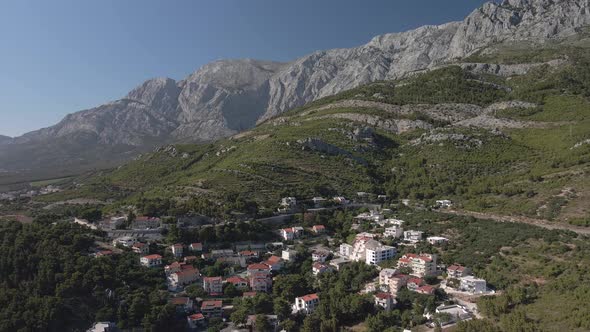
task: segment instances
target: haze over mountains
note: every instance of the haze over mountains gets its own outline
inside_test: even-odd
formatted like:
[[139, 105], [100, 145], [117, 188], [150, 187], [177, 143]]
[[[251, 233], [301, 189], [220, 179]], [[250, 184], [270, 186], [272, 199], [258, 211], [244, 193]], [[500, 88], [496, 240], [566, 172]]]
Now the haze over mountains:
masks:
[[462, 59], [497, 43], [521, 41], [539, 43], [576, 34], [580, 28], [590, 24], [590, 0], [553, 1], [549, 0], [509, 0], [499, 4], [490, 2], [472, 12], [465, 20], [437, 26], [425, 26], [408, 32], [388, 34], [373, 38], [369, 43], [356, 48], [319, 51], [288, 63], [252, 60], [223, 60], [207, 64], [180, 82], [165, 77], [148, 80], [127, 94], [124, 98], [90, 109], [71, 114], [54, 126], [31, 132], [16, 138], [0, 137], [0, 170], [40, 174], [44, 176], [65, 174], [87, 169], [115, 165], [155, 146], [171, 142], [205, 142], [232, 135], [254, 126], [258, 123], [305, 103], [374, 81], [396, 79], [414, 71], [432, 68]]

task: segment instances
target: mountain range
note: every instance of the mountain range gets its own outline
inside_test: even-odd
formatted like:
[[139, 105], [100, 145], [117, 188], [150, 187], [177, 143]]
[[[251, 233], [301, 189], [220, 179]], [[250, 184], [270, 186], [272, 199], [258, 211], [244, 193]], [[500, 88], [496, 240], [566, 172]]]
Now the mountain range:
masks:
[[68, 115], [56, 125], [28, 133], [16, 138], [0, 137], [0, 169], [40, 177], [66, 175], [90, 169], [116, 165], [158, 145], [181, 142], [207, 142], [239, 133], [289, 110], [319, 99], [375, 81], [399, 79], [418, 71], [429, 70], [448, 64], [464, 62], [468, 58], [490, 52], [496, 45], [510, 43], [542, 44], [577, 34], [590, 23], [590, 0], [507, 0], [500, 3], [490, 2], [475, 10], [462, 21], [435, 26], [425, 26], [407, 32], [387, 34], [373, 38], [369, 43], [355, 48], [319, 51], [287, 63], [246, 59], [238, 60], [221, 60], [205, 65], [181, 81], [165, 78], [157, 78], [146, 81], [119, 100]]

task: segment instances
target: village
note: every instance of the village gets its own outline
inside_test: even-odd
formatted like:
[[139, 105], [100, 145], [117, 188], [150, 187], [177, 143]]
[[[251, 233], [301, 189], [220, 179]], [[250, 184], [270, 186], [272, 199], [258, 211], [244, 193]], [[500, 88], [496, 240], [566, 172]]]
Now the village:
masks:
[[[287, 268], [293, 273], [294, 262], [311, 261], [310, 271], [294, 271], [303, 274], [310, 272], [316, 280], [326, 274], [337, 274], [346, 264], [365, 264], [377, 270], [377, 277], [364, 285], [361, 293], [372, 296], [375, 308], [386, 312], [396, 309], [398, 293], [403, 289], [426, 295], [444, 294], [445, 301], [438, 302], [435, 311], [424, 313], [425, 328], [446, 327], [478, 316], [475, 298], [495, 293], [487, 287], [486, 281], [472, 274], [470, 267], [440, 260], [439, 252], [453, 240], [438, 234], [430, 234], [409, 228], [391, 209], [382, 204], [357, 205], [343, 197], [335, 197], [330, 200], [314, 197], [310, 211], [331, 208], [346, 209], [355, 214], [350, 231], [354, 235], [341, 244], [331, 238], [332, 230], [322, 224], [303, 226], [298, 218], [271, 220], [265, 224], [275, 236], [270, 242], [240, 242], [221, 248], [214, 243], [194, 242], [167, 243], [160, 231], [171, 227], [163, 222], [164, 217], [138, 216], [129, 224], [126, 216], [113, 216], [97, 223], [75, 218], [75, 223], [94, 229], [102, 229], [112, 238], [111, 243], [100, 243], [94, 255], [98, 258], [117, 254], [126, 251], [134, 252], [140, 265], [147, 269], [161, 270], [169, 293], [169, 303], [175, 306], [179, 319], [185, 320], [187, 329], [197, 331], [213, 326], [225, 326], [224, 331], [246, 331], [254, 329], [260, 316], [250, 315], [242, 322], [235, 322], [231, 319], [236, 298], [251, 299], [262, 293], [273, 295], [273, 283]], [[319, 291], [290, 298], [290, 314], [299, 317], [313, 313], [322, 300], [322, 286]], [[284, 197], [277, 208], [277, 216], [297, 216], [298, 203], [296, 197]], [[265, 315], [264, 330], [281, 331], [277, 315]], [[182, 224], [178, 221], [174, 227], [216, 227], [202, 218], [201, 222]], [[428, 252], [408, 252], [425, 243], [436, 250]], [[450, 200], [438, 200], [435, 208], [443, 209], [453, 206]], [[129, 228], [121, 227], [127, 223]]]

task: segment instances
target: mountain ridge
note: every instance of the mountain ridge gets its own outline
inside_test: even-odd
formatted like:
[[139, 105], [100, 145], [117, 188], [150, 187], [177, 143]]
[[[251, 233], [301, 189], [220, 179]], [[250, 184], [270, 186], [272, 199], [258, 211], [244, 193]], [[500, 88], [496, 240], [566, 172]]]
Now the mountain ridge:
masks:
[[[490, 2], [475, 10], [462, 21], [420, 27], [413, 30], [376, 36], [360, 47], [318, 51], [286, 63], [248, 59], [220, 60], [205, 65], [180, 81], [163, 78], [151, 79], [138, 86], [121, 99], [90, 109], [70, 114], [54, 126], [31, 132], [11, 140], [0, 149], [0, 168], [15, 169], [31, 167], [30, 157], [18, 153], [19, 148], [28, 145], [41, 145], [70, 136], [82, 135], [86, 138], [87, 149], [108, 150], [116, 146], [128, 153], [171, 142], [205, 142], [233, 135], [284, 112], [319, 98], [325, 97], [375, 81], [398, 79], [411, 72], [430, 69], [484, 51], [488, 47], [497, 43], [521, 40], [539, 43], [576, 34], [578, 29], [590, 23], [590, 0], [578, 0], [556, 2], [545, 0], [508, 0], [501, 3]], [[78, 156], [65, 153], [61, 160], [68, 162]], [[41, 161], [49, 157], [41, 155], [34, 159]], [[9, 156], [10, 166], [3, 163]], [[92, 165], [92, 158], [84, 161]]]

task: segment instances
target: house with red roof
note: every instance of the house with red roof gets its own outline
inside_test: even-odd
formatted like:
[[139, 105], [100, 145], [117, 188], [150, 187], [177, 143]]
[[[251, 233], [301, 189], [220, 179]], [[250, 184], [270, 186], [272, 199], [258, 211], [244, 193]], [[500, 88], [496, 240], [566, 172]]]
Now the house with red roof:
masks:
[[202, 243], [191, 243], [189, 246], [189, 250], [193, 252], [202, 252], [203, 248]]
[[425, 285], [425, 281], [421, 278], [410, 278], [407, 282], [407, 288], [414, 291], [420, 287], [424, 285]]
[[447, 267], [447, 278], [452, 278], [459, 279], [459, 278], [467, 276], [471, 274], [471, 270], [470, 269], [458, 264], [454, 264], [452, 265]]
[[203, 301], [201, 305], [201, 312], [204, 316], [208, 318], [217, 317], [222, 317], [223, 315], [223, 308], [222, 301], [220, 300], [211, 300], [207, 301]]
[[409, 267], [412, 269], [412, 275], [422, 277], [436, 274], [436, 262], [437, 256], [434, 254], [416, 254], [410, 253], [402, 256], [398, 261], [398, 268]]
[[204, 291], [211, 295], [221, 294], [223, 291], [223, 280], [221, 276], [217, 276], [219, 277], [204, 277], [203, 280], [203, 287]]
[[251, 292], [244, 292], [242, 296], [244, 298], [252, 298], [256, 296], [257, 292], [253, 291], [249, 291]]
[[197, 329], [204, 326], [205, 324], [205, 318], [203, 314], [201, 313], [198, 313], [187, 316], [187, 322], [190, 328], [193, 329]]
[[258, 252], [249, 250], [244, 250], [239, 252], [239, 256], [249, 258], [255, 258], [259, 256]]
[[266, 260], [267, 261], [261, 262], [264, 264], [269, 266], [271, 271], [279, 271], [283, 266], [283, 259], [280, 257], [273, 255]]
[[150, 255], [144, 256], [140, 258], [140, 264], [147, 267], [153, 267], [160, 266], [162, 263], [162, 256], [157, 254], [154, 254]]
[[170, 275], [168, 279], [169, 289], [174, 290], [179, 288], [196, 282], [200, 276], [199, 271], [193, 267], [189, 265], [185, 265], [184, 268], [179, 271], [175, 272]]
[[430, 285], [423, 285], [425, 286], [418, 287], [415, 291], [418, 293], [431, 295], [435, 293], [436, 288]]
[[300, 312], [305, 314], [309, 314], [313, 312], [318, 305], [320, 300], [318, 295], [319, 294], [316, 293], [312, 294], [308, 294], [301, 297], [297, 297], [295, 300], [295, 303], [293, 307], [295, 311]]
[[320, 234], [325, 232], [326, 230], [325, 226], [323, 225], [315, 225], [312, 227], [312, 231], [317, 234]]
[[178, 258], [182, 257], [183, 255], [184, 246], [181, 244], [177, 244], [174, 244], [170, 247], [172, 251], [173, 256], [177, 257]]
[[132, 251], [136, 253], [141, 255], [145, 255], [149, 254], [149, 245], [148, 245], [145, 243], [137, 242], [132, 245]]
[[110, 256], [114, 254], [115, 253], [111, 250], [100, 250], [102, 251], [98, 251], [95, 255], [95, 257], [101, 257]]
[[280, 230], [281, 235], [285, 241], [289, 241], [299, 237], [303, 234], [304, 230], [303, 227], [293, 227], [289, 228], [285, 228]]
[[179, 312], [189, 312], [193, 310], [193, 301], [188, 297], [174, 297], [169, 300], [169, 303], [175, 306], [178, 313]]
[[314, 276], [316, 276], [322, 273], [329, 272], [333, 271], [332, 267], [323, 263], [317, 262], [316, 262], [312, 264], [312, 272]]
[[238, 276], [233, 276], [228, 278], [224, 281], [227, 283], [234, 285], [234, 287], [241, 289], [247, 288], [249, 283], [248, 284], [248, 280]]
[[261, 263], [255, 263], [247, 266], [247, 272], [248, 276], [261, 273], [269, 274], [271, 270], [271, 266]]

